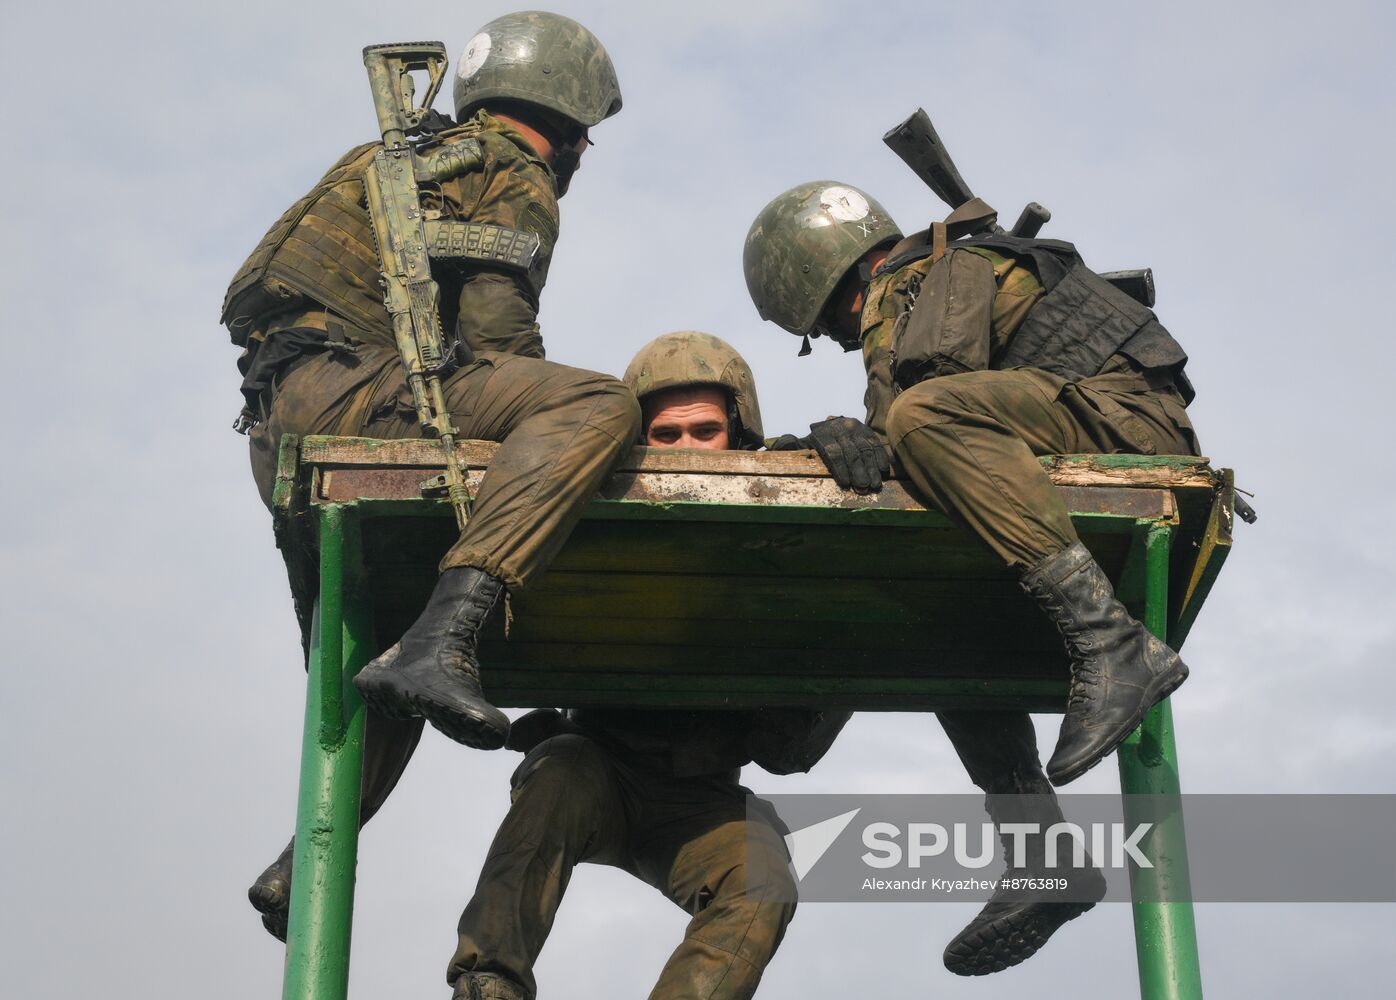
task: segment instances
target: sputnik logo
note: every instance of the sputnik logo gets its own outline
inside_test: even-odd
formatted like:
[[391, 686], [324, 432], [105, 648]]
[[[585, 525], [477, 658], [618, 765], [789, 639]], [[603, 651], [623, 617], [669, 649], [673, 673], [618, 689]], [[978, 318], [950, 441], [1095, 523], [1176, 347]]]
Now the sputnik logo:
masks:
[[789, 852], [797, 880], [802, 880], [805, 876], [824, 855], [861, 810], [861, 807], [787, 834], [784, 839]]

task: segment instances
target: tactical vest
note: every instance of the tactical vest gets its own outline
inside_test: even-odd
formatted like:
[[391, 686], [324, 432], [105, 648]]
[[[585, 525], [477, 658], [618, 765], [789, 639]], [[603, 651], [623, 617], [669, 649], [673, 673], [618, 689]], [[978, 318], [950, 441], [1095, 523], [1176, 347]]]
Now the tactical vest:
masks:
[[[1005, 235], [978, 235], [947, 243], [946, 249], [980, 247], [1016, 258], [1027, 258], [1045, 291], [991, 366], [994, 370], [1032, 366], [1074, 381], [1097, 374], [1114, 354], [1123, 354], [1145, 369], [1170, 369], [1186, 402], [1192, 402], [1193, 390], [1182, 373], [1188, 355], [1149, 309], [1087, 268], [1072, 244], [1055, 240], [1017, 238]], [[899, 255], [882, 266], [894, 270], [933, 254], [933, 247], [922, 247]]]
[[[284, 310], [300, 295], [322, 305], [345, 321], [354, 339], [391, 348], [396, 346], [384, 300], [370, 214], [364, 204], [363, 178], [379, 143], [369, 143], [354, 147], [336, 162], [311, 190], [288, 209], [270, 229], [234, 277], [225, 296], [221, 319], [236, 345], [245, 347], [250, 333], [268, 317]], [[432, 258], [478, 259], [525, 272], [534, 286], [541, 284], [542, 270], [531, 266], [539, 251], [539, 239], [534, 234], [493, 225], [428, 221], [428, 237], [437, 239], [428, 250]], [[453, 328], [461, 274], [458, 269], [432, 269], [441, 288], [440, 307], [443, 328]], [[474, 121], [438, 132], [432, 142], [479, 136], [483, 129]]]
[[340, 158], [310, 191], [291, 206], [270, 229], [234, 277], [226, 293], [220, 321], [229, 329], [234, 344], [245, 347], [249, 333], [259, 320], [285, 308], [298, 294], [325, 306], [355, 326], [367, 338], [391, 347], [394, 343], [380, 283], [379, 268], [368, 210], [362, 205], [364, 173], [379, 143], [358, 145]]

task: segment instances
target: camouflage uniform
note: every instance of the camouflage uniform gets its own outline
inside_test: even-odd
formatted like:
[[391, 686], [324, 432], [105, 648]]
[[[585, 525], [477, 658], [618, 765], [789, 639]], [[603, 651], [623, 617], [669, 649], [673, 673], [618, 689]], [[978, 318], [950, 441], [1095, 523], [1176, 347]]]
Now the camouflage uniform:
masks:
[[[585, 862], [617, 866], [658, 889], [691, 915], [683, 940], [669, 958], [650, 996], [659, 1000], [694, 997], [743, 998], [752, 996], [795, 911], [793, 882], [749, 885], [748, 870], [776, 880], [787, 871], [784, 830], [773, 813], [748, 817], [748, 790], [738, 783], [738, 769], [682, 774], [659, 731], [642, 736], [638, 718], [619, 720], [582, 714], [562, 732], [543, 740], [530, 751], [512, 777], [511, 806], [492, 843], [473, 896], [459, 923], [459, 945], [447, 972], [451, 983], [468, 972], [501, 975], [530, 999], [537, 991], [532, 968], [547, 938], [575, 865]], [[714, 734], [708, 749], [715, 756], [725, 749], [746, 760], [741, 733], [729, 728], [727, 746]], [[655, 713], [667, 723], [679, 713]]]
[[[309, 211], [300, 202], [287, 214], [297, 220], [288, 233], [279, 233], [281, 222], [268, 235], [282, 238], [282, 256], [300, 250], [281, 274], [254, 255], [232, 283], [224, 321], [246, 337], [247, 351], [239, 365], [250, 374], [243, 387], [261, 423], [251, 433], [253, 473], [264, 502], [270, 503], [280, 433], [363, 433], [370, 422], [390, 415], [393, 376], [374, 362], [396, 351], [379, 290], [376, 259], [362, 257], [367, 231], [346, 240], [344, 231], [367, 225], [366, 210], [361, 209], [362, 175], [374, 145], [352, 149], [316, 187], [322, 199], [344, 206], [344, 215]], [[424, 205], [448, 216], [536, 233], [540, 241], [537, 261], [526, 275], [481, 265], [443, 268], [443, 302], [456, 304], [449, 312], [458, 339], [478, 356], [488, 351], [541, 359], [545, 354], [537, 320], [539, 298], [559, 232], [558, 204], [549, 169], [515, 128], [482, 110], [462, 126], [441, 133], [443, 142], [477, 138], [485, 155], [482, 168], [444, 182], [424, 198]], [[300, 392], [280, 391], [290, 375], [258, 365], [258, 356], [276, 337], [298, 331], [312, 332], [314, 341], [325, 341], [335, 331], [353, 348], [314, 348], [317, 373], [335, 384], [310, 391], [322, 378], [299, 378]], [[269, 290], [250, 303], [236, 301], [249, 279], [280, 294], [275, 310], [244, 318], [238, 311], [266, 303]], [[324, 289], [324, 278], [298, 275], [318, 262], [340, 275], [340, 285]], [[407, 416], [413, 426], [381, 435], [417, 437], [414, 416]], [[307, 290], [336, 298], [332, 309], [312, 298]], [[305, 356], [297, 356], [289, 364], [305, 364]], [[405, 379], [395, 380], [405, 393]]]
[[[591, 494], [635, 438], [639, 412], [630, 391], [611, 377], [545, 362], [537, 322], [538, 299], [558, 232], [558, 210], [550, 168], [531, 151], [520, 133], [482, 111], [464, 125], [441, 133], [441, 140], [478, 139], [485, 155], [483, 168], [445, 182], [426, 204], [448, 217], [526, 229], [540, 237], [539, 262], [525, 275], [471, 262], [443, 278], [443, 299], [455, 301], [454, 326], [476, 358], [445, 379], [443, 388], [460, 436], [503, 442], [475, 501], [470, 523], [440, 566], [476, 566], [517, 588], [542, 568], [565, 539]], [[280, 437], [285, 433], [415, 437], [420, 435], [384, 308], [362, 196], [362, 168], [373, 147], [361, 147], [347, 155], [272, 230], [232, 282], [223, 319], [247, 346], [245, 391], [260, 421], [250, 434], [253, 472], [264, 502], [269, 504]], [[264, 352], [282, 354], [285, 362], [269, 371], [258, 363]], [[299, 342], [289, 351], [275, 351], [281, 340]]]
[[[547, 565], [580, 517], [584, 505], [633, 442], [639, 409], [626, 387], [610, 377], [531, 358], [487, 352], [443, 381], [444, 396], [462, 438], [501, 441], [475, 497], [469, 524], [441, 561], [441, 569], [472, 565], [500, 578], [510, 587], [523, 586]], [[389, 439], [419, 437], [416, 417], [396, 353], [363, 346], [351, 361], [333, 352], [314, 355], [288, 373], [274, 392], [266, 422], [253, 430], [253, 465], [264, 499], [268, 499], [275, 444], [284, 433], [349, 435]]]
[[[1185, 410], [1191, 390], [1180, 370], [1186, 358], [1156, 322], [1138, 343], [1128, 341], [1085, 378], [1032, 366], [1008, 366], [1016, 339], [1048, 293], [1028, 257], [966, 243], [899, 265], [895, 253], [868, 285], [859, 324], [867, 377], [867, 423], [887, 438], [900, 468], [926, 499], [973, 530], [1007, 565], [1030, 579], [1041, 566], [1067, 558], [1084, 567], [1087, 559], [1063, 500], [1037, 459], [1041, 455], [1094, 453], [1197, 455], [1199, 446]], [[966, 737], [973, 736], [973, 723], [947, 711], [941, 719], [973, 775]], [[1063, 767], [1065, 736], [1047, 770], [1056, 782], [1080, 774]], [[1003, 713], [993, 728], [1032, 733], [1027, 719]], [[1080, 733], [1077, 715], [1088, 709], [1075, 695], [1061, 728]], [[1164, 344], [1170, 365], [1148, 366]], [[994, 792], [981, 778], [991, 773], [982, 769], [976, 784]], [[909, 334], [915, 316], [919, 337]]]
[[[869, 284], [861, 317], [861, 342], [869, 381], [865, 398], [868, 424], [887, 437], [901, 466], [925, 497], [972, 528], [1010, 566], [1024, 570], [1077, 541], [1062, 500], [1035, 458], [1040, 455], [1083, 453], [1198, 454], [1198, 446], [1172, 373], [1147, 369], [1120, 352], [1097, 374], [1075, 380], [1037, 368], [991, 369], [1045, 290], [1023, 261], [979, 247], [951, 248], [940, 259], [926, 257], [902, 267], [879, 272]], [[898, 336], [906, 327], [913, 310], [935, 310], [939, 343], [946, 354], [922, 380], [899, 389], [894, 380]]]
[[[739, 768], [753, 759], [776, 774], [809, 769], [830, 745], [849, 714], [778, 710], [723, 712], [587, 709], [567, 713], [535, 712], [514, 724], [511, 745], [529, 752], [512, 779], [512, 805], [493, 841], [474, 895], [459, 924], [460, 943], [448, 969], [448, 979], [486, 983], [505, 1000], [536, 994], [533, 966], [545, 942], [575, 865], [586, 862], [616, 866], [652, 885], [692, 915], [683, 941], [668, 959], [651, 998], [750, 998], [795, 912], [795, 887], [788, 873], [781, 821], [755, 799], [755, 814], [748, 815], [749, 790], [738, 783]], [[687, 332], [662, 336], [637, 353], [625, 376], [639, 398], [686, 385], [718, 385], [727, 392], [734, 445], [759, 448], [763, 432], [754, 382], [747, 363], [726, 343], [705, 333]], [[753, 873], [779, 882], [751, 884]]]
[[[749, 292], [762, 317], [801, 337], [828, 335], [847, 350], [862, 347], [867, 373], [867, 424], [891, 444], [899, 465], [925, 499], [973, 529], [1006, 564], [1018, 570], [1022, 587], [1058, 627], [1071, 665], [1072, 683], [1057, 747], [1044, 775], [1028, 715], [1009, 712], [943, 712], [940, 719], [996, 823], [1036, 820], [1044, 828], [1061, 819], [1051, 787], [1074, 779], [1118, 746], [1149, 709], [1187, 677], [1187, 667], [1120, 605], [1107, 578], [1076, 537], [1063, 502], [1036, 457], [1059, 452], [1197, 453], [1197, 443], [1184, 409], [1191, 391], [1182, 372], [1187, 357], [1151, 312], [1088, 271], [1070, 244], [994, 235], [948, 240], [955, 217], [907, 240], [875, 199], [846, 184], [825, 180], [796, 185], [776, 197], [759, 213], [748, 232], [743, 261]], [[945, 950], [946, 967], [964, 976], [996, 971], [1029, 958], [1059, 926], [1093, 906], [1001, 890]], [[1102, 897], [1104, 885], [1084, 872], [1085, 897]], [[885, 257], [876, 276], [865, 269], [880, 249]]]
[[[558, 193], [562, 180], [516, 127], [478, 106], [484, 100], [525, 102], [557, 128], [590, 126], [620, 108], [619, 90], [606, 52], [585, 28], [557, 15], [529, 13], [496, 19], [471, 42], [488, 44], [491, 30], [501, 42], [499, 60], [473, 61], [471, 78], [457, 74], [457, 124], [436, 117], [423, 145], [471, 143], [475, 168], [444, 181], [422, 184], [422, 205], [427, 214], [536, 235], [539, 251], [526, 272], [478, 259], [436, 261], [432, 272], [441, 287], [441, 317], [471, 360], [443, 379], [443, 395], [460, 437], [502, 442], [477, 495], [469, 525], [442, 561], [442, 571], [470, 567], [513, 587], [525, 585], [562, 545], [589, 497], [634, 440], [639, 417], [635, 399], [618, 380], [545, 361], [536, 313], [559, 230]], [[278, 447], [283, 434], [334, 434], [396, 439], [421, 435], [386, 313], [362, 179], [376, 142], [353, 148], [275, 224], [235, 277], [224, 302], [223, 321], [246, 352], [241, 360], [254, 478], [264, 502], [270, 504]], [[370, 710], [366, 735], [361, 822], [370, 818], [394, 787], [420, 738], [422, 719], [393, 720]], [[270, 932], [284, 938], [291, 864], [289, 847], [248, 892]], [[501, 56], [524, 42], [551, 67]]]

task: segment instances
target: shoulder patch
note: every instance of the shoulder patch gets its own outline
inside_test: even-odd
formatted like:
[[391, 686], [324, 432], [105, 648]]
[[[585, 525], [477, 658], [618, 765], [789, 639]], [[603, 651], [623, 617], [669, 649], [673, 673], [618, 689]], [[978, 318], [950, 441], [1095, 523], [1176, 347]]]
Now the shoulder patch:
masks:
[[538, 202], [530, 202], [523, 215], [522, 222], [523, 228], [538, 235], [544, 246], [550, 250], [555, 244], [559, 234], [559, 228], [557, 218]]

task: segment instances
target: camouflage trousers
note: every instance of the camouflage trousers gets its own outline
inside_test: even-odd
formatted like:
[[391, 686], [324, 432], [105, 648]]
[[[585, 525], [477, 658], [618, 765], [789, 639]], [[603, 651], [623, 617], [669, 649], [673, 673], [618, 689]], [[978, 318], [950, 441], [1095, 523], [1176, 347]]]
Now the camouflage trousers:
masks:
[[[691, 915], [683, 940], [670, 955], [650, 999], [751, 998], [793, 915], [795, 893], [778, 819], [748, 820], [746, 798], [749, 792], [728, 775], [676, 778], [657, 760], [608, 750], [584, 735], [569, 733], [546, 739], [529, 753], [512, 778], [512, 805], [491, 846], [475, 894], [459, 920], [459, 946], [447, 972], [450, 982], [466, 972], [490, 972], [512, 979], [532, 997], [537, 993], [533, 967], [545, 942], [576, 864], [588, 862], [619, 867], [656, 888]], [[624, 959], [618, 943], [615, 961]]]
[[[638, 438], [639, 410], [631, 392], [611, 377], [535, 359], [484, 351], [475, 362], [450, 375], [442, 389], [461, 437], [502, 441], [476, 496], [469, 525], [443, 559], [440, 568], [469, 565], [484, 569], [513, 586], [521, 585], [544, 568], [569, 535], [591, 495]], [[421, 435], [397, 354], [361, 344], [356, 355], [316, 354], [279, 377], [250, 436], [252, 469], [262, 500], [270, 507], [280, 440], [283, 434], [330, 434], [384, 438], [415, 438]], [[361, 823], [371, 818], [399, 780], [421, 736], [422, 719], [394, 722], [369, 712], [365, 737]]]
[[[640, 408], [628, 388], [611, 377], [532, 358], [484, 351], [475, 361], [450, 375], [442, 384], [445, 398], [461, 438], [502, 442], [475, 497], [470, 522], [441, 561], [441, 569], [471, 565], [500, 578], [511, 588], [521, 586], [543, 569], [565, 541], [595, 490], [638, 439]], [[251, 466], [263, 499], [270, 506], [279, 443], [282, 434], [327, 434], [386, 438], [414, 438], [420, 435], [411, 397], [395, 353], [361, 344], [353, 356], [325, 351], [295, 366], [273, 387], [263, 420], [251, 433]]]
[[1075, 382], [1032, 368], [967, 372], [928, 379], [898, 394], [887, 417], [888, 436], [898, 465], [927, 501], [968, 526], [1011, 567], [1022, 571], [1078, 541], [1063, 501], [1036, 457], [1072, 453], [1198, 454], [1198, 445], [1179, 394], [1168, 377], [1136, 370], [1118, 355], [1110, 364], [1115, 370]]

